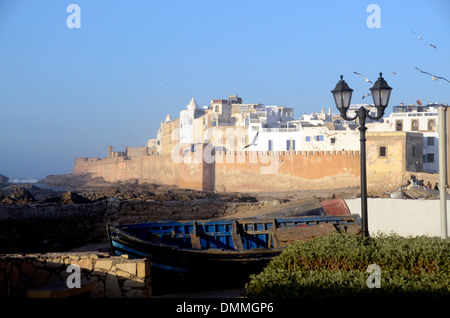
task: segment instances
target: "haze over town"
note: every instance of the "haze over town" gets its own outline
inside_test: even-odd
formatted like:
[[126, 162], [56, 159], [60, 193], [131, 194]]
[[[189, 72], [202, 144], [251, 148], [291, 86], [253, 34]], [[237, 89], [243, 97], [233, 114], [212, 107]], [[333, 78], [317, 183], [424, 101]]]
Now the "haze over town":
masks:
[[[418, 1], [376, 1], [379, 8], [379, 27], [370, 27], [368, 7], [374, 1], [181, 1], [159, 2], [135, 1], [128, 3], [121, 1], [7, 1], [0, 3], [0, 40], [4, 49], [0, 51], [0, 106], [2, 122], [0, 130], [0, 173], [11, 178], [42, 178], [49, 174], [71, 173], [76, 157], [106, 157], [106, 145], [113, 145], [115, 149], [144, 146], [153, 137], [167, 113], [176, 118], [194, 96], [199, 106], [209, 105], [211, 100], [236, 94], [244, 98], [243, 103], [261, 103], [265, 105], [283, 105], [294, 109], [293, 118], [298, 119], [303, 113], [320, 112], [322, 107], [336, 111], [331, 93], [341, 74], [354, 91], [352, 103], [370, 103], [371, 99], [362, 99], [372, 85], [353, 72], [358, 72], [375, 81], [381, 71], [393, 90], [387, 116], [395, 105], [417, 103], [450, 103], [449, 81], [433, 79], [415, 68], [450, 79], [449, 55], [450, 3], [444, 0]], [[67, 7], [74, 2], [80, 7], [81, 28], [69, 28]]]

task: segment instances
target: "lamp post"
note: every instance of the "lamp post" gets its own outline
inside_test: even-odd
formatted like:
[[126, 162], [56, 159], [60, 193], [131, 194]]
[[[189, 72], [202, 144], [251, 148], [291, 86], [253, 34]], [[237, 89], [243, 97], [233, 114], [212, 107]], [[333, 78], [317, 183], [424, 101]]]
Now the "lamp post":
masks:
[[392, 89], [383, 78], [380, 72], [380, 76], [371, 89], [371, 93], [377, 112], [376, 116], [371, 116], [369, 110], [362, 106], [357, 110], [354, 117], [348, 117], [347, 112], [350, 106], [351, 97], [353, 91], [343, 79], [343, 75], [332, 92], [335, 102], [341, 116], [344, 120], [351, 121], [358, 119], [360, 135], [360, 171], [361, 193], [361, 204], [362, 226], [362, 237], [369, 237], [367, 210], [367, 191], [366, 168], [366, 143], [365, 133], [367, 129], [365, 125], [366, 117], [375, 120], [382, 118], [389, 101], [390, 95]]

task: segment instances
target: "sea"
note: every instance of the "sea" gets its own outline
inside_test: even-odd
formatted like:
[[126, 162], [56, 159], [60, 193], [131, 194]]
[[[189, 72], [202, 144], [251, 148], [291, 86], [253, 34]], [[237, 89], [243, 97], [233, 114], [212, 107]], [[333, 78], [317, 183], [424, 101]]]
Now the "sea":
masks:
[[8, 181], [8, 182], [13, 183], [37, 183], [39, 181], [45, 179], [43, 178], [10, 178]]
[[37, 183], [40, 181], [46, 179], [44, 178], [45, 177], [41, 178], [27, 177], [29, 178], [11, 178], [7, 181], [10, 183], [17, 184], [33, 184], [37, 186], [42, 189], [58, 191], [70, 191], [71, 189], [67, 187], [57, 187], [49, 185], [42, 183]]

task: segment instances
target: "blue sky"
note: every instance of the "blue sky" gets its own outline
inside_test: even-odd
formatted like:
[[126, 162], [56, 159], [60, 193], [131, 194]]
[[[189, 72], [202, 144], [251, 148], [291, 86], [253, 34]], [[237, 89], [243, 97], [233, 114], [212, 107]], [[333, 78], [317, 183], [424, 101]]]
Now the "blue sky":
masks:
[[[393, 105], [414, 103], [418, 98], [424, 103], [435, 102], [450, 103], [450, 82], [432, 81], [430, 77], [418, 72], [414, 67], [450, 79], [450, 0], [391, 1], [363, 0], [318, 1], [194, 0], [151, 1], [95, 0], [0, 0], [0, 173], [12, 178], [41, 177], [51, 174], [71, 173], [75, 157], [105, 157], [110, 144], [119, 152], [127, 146], [144, 146], [149, 138], [155, 138], [157, 128], [168, 113], [175, 119], [193, 96], [200, 106], [208, 105], [211, 99], [237, 94], [246, 102], [258, 102], [267, 105], [284, 105], [294, 108], [294, 117], [299, 118], [303, 113], [318, 112], [322, 108], [335, 107], [331, 93], [341, 74], [354, 91], [352, 103], [364, 102], [361, 98], [371, 86], [352, 71], [362, 73], [374, 81], [380, 71], [393, 90], [388, 114]], [[66, 7], [74, 2], [81, 8], [81, 28], [68, 28]], [[372, 2], [380, 7], [380, 28], [368, 28], [366, 21], [370, 14], [366, 9]], [[435, 45], [437, 49], [428, 46], [411, 32], [418, 32], [427, 42]]]

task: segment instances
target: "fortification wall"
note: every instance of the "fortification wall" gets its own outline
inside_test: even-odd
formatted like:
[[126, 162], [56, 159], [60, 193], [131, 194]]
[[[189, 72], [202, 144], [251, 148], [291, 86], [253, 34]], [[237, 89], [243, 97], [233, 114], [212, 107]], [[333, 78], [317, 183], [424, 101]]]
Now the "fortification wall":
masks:
[[178, 185], [178, 166], [172, 160], [170, 154], [135, 157], [98, 158], [76, 158], [73, 173], [75, 175], [90, 174], [94, 177], [102, 177], [107, 181], [121, 181], [131, 179], [136, 179], [161, 183], [171, 185]]
[[347, 151], [327, 152], [299, 151], [285, 152], [278, 152], [248, 153], [243, 155], [238, 152], [220, 162], [216, 161], [215, 170], [215, 189], [226, 191], [285, 191], [311, 189], [323, 189], [340, 187], [357, 186], [359, 182], [359, 152]]
[[[121, 181], [134, 178], [143, 181], [147, 181], [203, 191], [229, 191], [236, 192], [308, 190], [358, 186], [360, 182], [360, 156], [358, 151], [305, 151], [253, 152], [237, 151], [212, 153], [208, 146], [204, 144], [196, 148], [195, 152], [188, 152], [181, 156], [174, 159], [172, 154], [152, 156], [128, 157], [100, 159], [96, 158], [78, 158], [75, 163], [74, 174], [85, 174], [89, 173], [94, 177], [102, 177], [107, 181]], [[382, 161], [375, 158], [376, 150], [372, 151], [369, 140], [368, 145], [368, 162], [367, 166], [368, 184], [368, 191], [376, 193], [394, 190], [404, 183], [406, 173], [404, 160], [401, 155]], [[389, 151], [391, 155], [397, 151]], [[374, 165], [371, 160], [377, 161]], [[399, 149], [405, 148], [399, 145]]]

